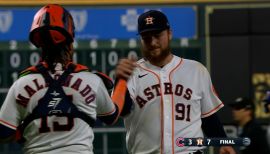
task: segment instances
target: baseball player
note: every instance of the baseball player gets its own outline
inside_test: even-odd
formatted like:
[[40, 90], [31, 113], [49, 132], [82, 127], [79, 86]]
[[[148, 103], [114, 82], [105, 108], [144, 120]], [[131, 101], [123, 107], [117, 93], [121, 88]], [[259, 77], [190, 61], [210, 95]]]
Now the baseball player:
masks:
[[[126, 102], [122, 114], [127, 132], [126, 137], [126, 141], [128, 152], [132, 154], [196, 154], [203, 153], [204, 146], [182, 146], [178, 144], [179, 138], [191, 138], [204, 137], [204, 134], [209, 137], [226, 137], [223, 127], [215, 113], [224, 106], [215, 93], [208, 71], [203, 65], [195, 61], [182, 58], [172, 54], [169, 43], [172, 38], [172, 32], [167, 18], [161, 11], [151, 10], [140, 15], [138, 19], [138, 33], [140, 34], [141, 50], [143, 58], [136, 62], [129, 59], [121, 59], [116, 69], [116, 77], [121, 80], [126, 79], [127, 83]], [[220, 148], [220, 153], [225, 154], [225, 153], [234, 154], [235, 152], [233, 148], [229, 146], [225, 146]]]
[[42, 49], [42, 61], [36, 66], [32, 66], [21, 73], [20, 77], [11, 87], [2, 106], [0, 113], [0, 140], [3, 141], [17, 140], [23, 144], [24, 153], [28, 154], [33, 153], [60, 154], [91, 154], [93, 149], [92, 143], [94, 138], [94, 134], [92, 128], [97, 117], [107, 124], [112, 124], [117, 120], [123, 105], [120, 98], [114, 104], [106, 89], [113, 86], [111, 81], [106, 76], [89, 72], [88, 67], [78, 64], [73, 64], [72, 59], [73, 51], [74, 25], [72, 17], [69, 12], [59, 5], [51, 4], [41, 8], [35, 15], [30, 33], [30, 41], [37, 47]]

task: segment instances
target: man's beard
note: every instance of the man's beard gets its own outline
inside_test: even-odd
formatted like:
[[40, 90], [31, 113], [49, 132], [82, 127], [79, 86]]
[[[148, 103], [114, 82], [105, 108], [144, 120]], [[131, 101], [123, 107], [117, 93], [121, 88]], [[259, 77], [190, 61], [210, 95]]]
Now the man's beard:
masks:
[[142, 50], [142, 54], [144, 57], [145, 58], [149, 61], [154, 63], [158, 63], [162, 61], [168, 56], [170, 55], [171, 51], [171, 49], [169, 45], [167, 48], [162, 50], [160, 53], [161, 54], [157, 56], [153, 56], [152, 57], [151, 52], [147, 51], [149, 50], [144, 48], [140, 49]]

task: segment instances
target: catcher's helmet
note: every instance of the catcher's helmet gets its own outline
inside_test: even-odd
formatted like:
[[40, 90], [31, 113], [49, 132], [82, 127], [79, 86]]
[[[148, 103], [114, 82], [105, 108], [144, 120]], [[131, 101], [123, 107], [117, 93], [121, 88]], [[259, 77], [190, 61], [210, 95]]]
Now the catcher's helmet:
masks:
[[62, 43], [63, 42], [72, 43], [73, 41], [74, 35], [74, 31], [75, 29], [73, 19], [70, 13], [65, 9], [59, 5], [54, 4], [50, 4], [43, 7], [35, 14], [30, 32], [29, 38], [30, 40], [36, 47], [40, 47], [44, 45], [44, 41], [48, 42], [49, 41], [50, 41], [54, 44]]

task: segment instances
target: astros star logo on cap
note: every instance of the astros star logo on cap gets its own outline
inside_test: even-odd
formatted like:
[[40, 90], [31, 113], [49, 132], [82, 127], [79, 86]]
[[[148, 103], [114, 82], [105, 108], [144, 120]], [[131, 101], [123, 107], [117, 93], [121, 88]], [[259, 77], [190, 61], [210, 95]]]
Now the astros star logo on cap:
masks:
[[145, 18], [146, 24], [146, 25], [153, 24], [153, 22], [154, 18], [149, 16], [150, 17]]

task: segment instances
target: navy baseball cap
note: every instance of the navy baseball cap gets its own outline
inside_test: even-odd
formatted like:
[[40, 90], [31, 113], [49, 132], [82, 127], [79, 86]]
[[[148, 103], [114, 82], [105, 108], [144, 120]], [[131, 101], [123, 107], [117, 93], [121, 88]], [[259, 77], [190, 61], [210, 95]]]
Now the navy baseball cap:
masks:
[[140, 15], [138, 19], [138, 34], [145, 33], [143, 32], [155, 31], [169, 29], [170, 27], [170, 25], [166, 16], [166, 15], [159, 11], [155, 10], [150, 10]]
[[254, 110], [255, 107], [253, 102], [248, 98], [244, 97], [240, 97], [236, 98], [231, 104], [228, 105], [234, 109], [241, 109], [245, 108], [246, 109], [250, 109]]

